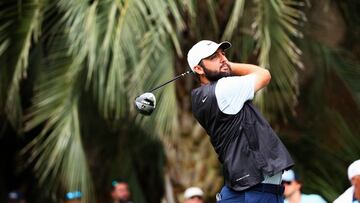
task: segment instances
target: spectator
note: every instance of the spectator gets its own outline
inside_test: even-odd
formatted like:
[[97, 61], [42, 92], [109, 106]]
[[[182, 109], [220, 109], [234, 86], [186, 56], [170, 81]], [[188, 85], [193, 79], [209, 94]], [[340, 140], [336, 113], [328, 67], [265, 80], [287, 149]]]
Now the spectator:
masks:
[[11, 191], [13, 192], [9, 192], [8, 195], [7, 203], [24, 203], [26, 202], [21, 192], [17, 191]]
[[203, 196], [204, 194], [202, 190], [198, 187], [190, 187], [185, 190], [184, 195], [185, 203], [204, 203]]
[[334, 201], [334, 203], [359, 203], [360, 201], [360, 160], [355, 160], [348, 168], [348, 177], [352, 185], [350, 188], [349, 188]]
[[129, 190], [129, 186], [127, 182], [120, 180], [122, 181], [113, 181], [112, 184], [112, 189], [111, 196], [113, 200], [114, 203], [131, 203], [130, 199], [131, 195], [130, 191]]
[[82, 193], [79, 191], [74, 191], [66, 193], [65, 197], [64, 200], [65, 198], [65, 203], [80, 203], [81, 201]]
[[288, 170], [283, 173], [282, 178], [282, 183], [285, 188], [284, 193], [285, 198], [284, 203], [326, 203], [326, 201], [320, 196], [316, 194], [302, 194], [301, 191], [302, 184], [301, 180], [299, 180], [298, 176], [295, 174], [293, 170]]

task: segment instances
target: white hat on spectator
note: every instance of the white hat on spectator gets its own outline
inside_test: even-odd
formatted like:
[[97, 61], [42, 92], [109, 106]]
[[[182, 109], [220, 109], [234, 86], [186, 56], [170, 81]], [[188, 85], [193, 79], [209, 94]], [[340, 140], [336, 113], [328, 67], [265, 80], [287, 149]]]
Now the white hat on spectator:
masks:
[[360, 160], [357, 160], [355, 161], [351, 164], [350, 165], [348, 168], [348, 177], [350, 181], [354, 176], [360, 175]]
[[189, 187], [191, 188], [187, 188], [184, 193], [184, 198], [187, 199], [191, 199], [191, 198], [196, 196], [201, 197], [203, 197], [204, 194], [202, 190], [198, 187]]
[[289, 171], [284, 171], [284, 173], [282, 175], [282, 179], [283, 181], [287, 181], [289, 182], [293, 181], [297, 179], [295, 174], [293, 170], [287, 170]]

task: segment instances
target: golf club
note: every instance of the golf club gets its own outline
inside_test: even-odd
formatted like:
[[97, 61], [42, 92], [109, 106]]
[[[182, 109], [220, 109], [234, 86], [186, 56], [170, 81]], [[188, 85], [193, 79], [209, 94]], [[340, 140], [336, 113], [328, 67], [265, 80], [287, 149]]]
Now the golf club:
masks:
[[152, 92], [168, 84], [169, 83], [174, 81], [185, 76], [186, 75], [193, 72], [190, 70], [187, 71], [162, 84], [154, 88], [147, 92], [142, 94], [135, 99], [135, 106], [138, 112], [144, 115], [151, 115], [151, 114], [154, 110], [156, 106], [156, 98], [154, 94]]

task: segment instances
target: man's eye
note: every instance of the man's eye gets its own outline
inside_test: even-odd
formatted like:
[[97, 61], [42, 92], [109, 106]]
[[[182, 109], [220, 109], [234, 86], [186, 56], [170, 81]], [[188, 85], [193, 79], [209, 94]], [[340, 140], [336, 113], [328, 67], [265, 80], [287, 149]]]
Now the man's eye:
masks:
[[211, 60], [215, 58], [216, 58], [217, 54], [216, 53], [208, 57], [209, 60]]
[[210, 56], [209, 59], [213, 59], [216, 58], [217, 54], [214, 54]]

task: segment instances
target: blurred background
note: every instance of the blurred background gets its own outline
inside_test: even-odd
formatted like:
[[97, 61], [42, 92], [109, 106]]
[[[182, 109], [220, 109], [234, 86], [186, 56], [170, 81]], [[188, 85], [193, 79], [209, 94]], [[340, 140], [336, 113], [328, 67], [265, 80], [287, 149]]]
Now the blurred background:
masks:
[[133, 201], [137, 203], [181, 202], [183, 192], [188, 186], [197, 185], [204, 190], [207, 202], [215, 202], [215, 195], [222, 185], [221, 167], [204, 131], [191, 115], [190, 90], [198, 85], [194, 77], [189, 76], [155, 92], [158, 101], [156, 110], [150, 117], [144, 117], [136, 112], [133, 102], [138, 95], [188, 70], [186, 55], [190, 47], [199, 40], [230, 41], [234, 46], [226, 53], [230, 61], [258, 64], [270, 70], [273, 79], [268, 87], [257, 94], [255, 102], [288, 148], [296, 163], [296, 169], [304, 181], [304, 193], [318, 193], [331, 202], [350, 185], [347, 176], [347, 166], [360, 156], [360, 1], [353, 0], [184, 0], [1, 0], [0, 8], [0, 202], [5, 202], [9, 191], [20, 191], [28, 202], [60, 202], [67, 191], [79, 190], [83, 193], [82, 202], [110, 202], [111, 181], [117, 178], [125, 178], [129, 183]]

